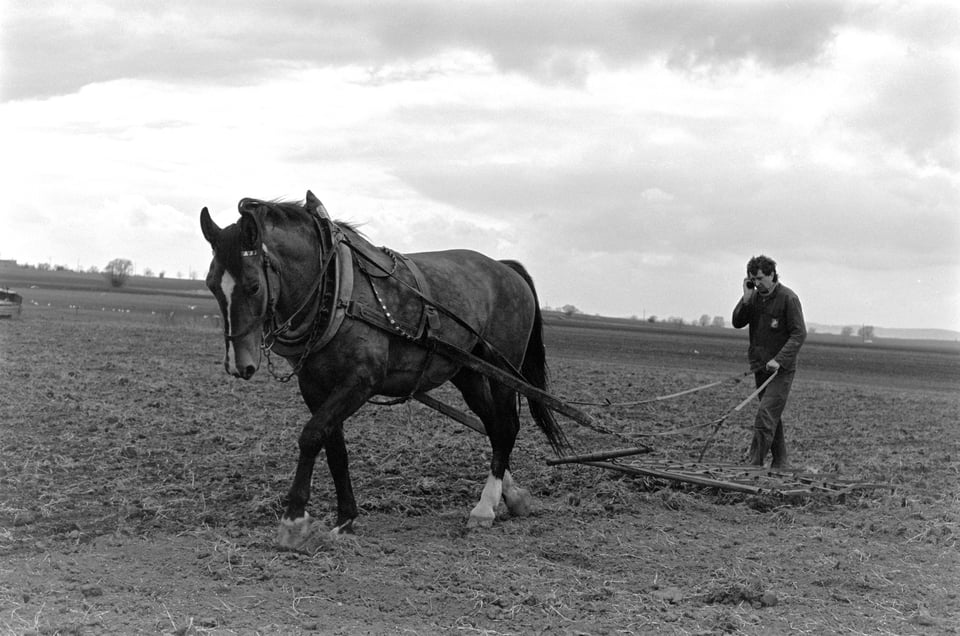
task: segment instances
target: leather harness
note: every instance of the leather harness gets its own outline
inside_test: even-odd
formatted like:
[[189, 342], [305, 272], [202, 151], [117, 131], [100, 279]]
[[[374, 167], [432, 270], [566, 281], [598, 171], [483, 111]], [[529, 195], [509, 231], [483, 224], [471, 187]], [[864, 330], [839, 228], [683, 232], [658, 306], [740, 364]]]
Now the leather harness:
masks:
[[[361, 238], [353, 241], [331, 218], [318, 200], [315, 208], [306, 208], [314, 220], [321, 242], [321, 265], [314, 291], [294, 313], [278, 326], [275, 311], [276, 300], [269, 284], [271, 271], [277, 278], [279, 287], [279, 266], [263, 247], [263, 265], [268, 283], [268, 297], [265, 302], [271, 329], [265, 329], [262, 347], [266, 353], [271, 374], [283, 383], [299, 373], [309, 356], [327, 345], [336, 336], [346, 316], [414, 342], [428, 350], [420, 371], [420, 376], [407, 397], [399, 398], [399, 402], [412, 398], [439, 409], [436, 401], [420, 391], [420, 385], [433, 355], [437, 354], [489, 378], [497, 381], [593, 430], [604, 433], [611, 433], [587, 414], [527, 382], [522, 373], [472, 326], [454, 312], [432, 299], [428, 282], [413, 259], [384, 247], [376, 248]], [[416, 325], [404, 324], [385, 306], [374, 281], [388, 278], [408, 289], [419, 299], [421, 310]], [[494, 360], [490, 362], [432, 334], [440, 328], [440, 313], [472, 334]], [[353, 298], [356, 280], [354, 267], [365, 276], [380, 304], [380, 308], [372, 308]], [[291, 373], [281, 375], [273, 368], [270, 357], [271, 351], [293, 361]], [[408, 283], [397, 275], [401, 266], [410, 273], [414, 284]], [[294, 318], [304, 310], [308, 310], [297, 326], [293, 326]], [[441, 412], [449, 414], [457, 410], [442, 404]], [[454, 419], [465, 421], [466, 415], [458, 412]], [[469, 425], [480, 430], [480, 423], [471, 420]]]
[[[430, 300], [429, 284], [414, 260], [385, 247], [377, 248], [362, 239], [356, 240], [347, 236], [329, 216], [322, 204], [308, 210], [319, 236], [321, 261], [319, 273], [311, 285], [313, 290], [299, 307], [281, 323], [276, 313], [277, 298], [273, 288], [279, 286], [280, 268], [263, 245], [260, 251], [243, 252], [243, 256], [261, 256], [267, 284], [266, 315], [269, 326], [264, 329], [262, 348], [267, 353], [269, 370], [279, 381], [287, 381], [299, 372], [310, 355], [326, 346], [337, 334], [345, 318], [349, 317], [414, 341], [425, 341], [431, 332], [440, 329], [439, 313]], [[414, 291], [421, 304], [419, 319], [415, 325], [405, 324], [388, 309], [381, 299], [374, 279], [393, 278]], [[355, 269], [365, 276], [380, 304], [380, 308], [372, 308], [353, 298], [355, 286]], [[269, 353], [275, 353], [291, 361], [293, 369], [288, 375], [275, 371]], [[413, 286], [399, 279], [398, 271], [402, 265], [412, 276]], [[241, 213], [247, 212], [244, 199], [240, 204]], [[258, 218], [251, 214], [251, 218], [260, 226]], [[271, 278], [279, 282], [271, 286]]]

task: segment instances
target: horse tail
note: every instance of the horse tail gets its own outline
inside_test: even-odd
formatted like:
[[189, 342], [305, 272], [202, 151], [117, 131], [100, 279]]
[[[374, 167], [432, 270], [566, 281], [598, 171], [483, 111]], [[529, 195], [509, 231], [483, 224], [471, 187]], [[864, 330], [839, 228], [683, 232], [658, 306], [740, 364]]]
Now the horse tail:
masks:
[[[546, 359], [546, 351], [543, 338], [543, 320], [537, 293], [532, 278], [521, 263], [511, 260], [503, 260], [502, 263], [520, 275], [528, 285], [534, 297], [534, 321], [520, 370], [526, 381], [533, 386], [544, 391], [548, 391], [548, 371]], [[546, 436], [552, 448], [559, 456], [569, 450], [570, 446], [552, 411], [539, 401], [528, 397], [528, 405], [532, 416], [537, 425]]]

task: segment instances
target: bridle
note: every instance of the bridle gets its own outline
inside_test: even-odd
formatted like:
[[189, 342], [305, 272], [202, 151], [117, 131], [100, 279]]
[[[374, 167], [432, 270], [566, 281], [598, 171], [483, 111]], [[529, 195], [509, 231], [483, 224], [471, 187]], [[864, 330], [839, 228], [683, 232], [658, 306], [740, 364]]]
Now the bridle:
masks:
[[261, 257], [261, 269], [264, 275], [266, 290], [259, 314], [255, 319], [251, 320], [249, 325], [238, 333], [224, 333], [225, 340], [232, 343], [248, 335], [258, 328], [262, 328], [270, 318], [274, 316], [278, 296], [274, 292], [270, 282], [272, 273], [276, 278], [278, 288], [280, 279], [280, 270], [269, 257], [265, 246], [261, 245], [259, 250], [243, 250], [239, 253], [242, 258]]
[[[323, 329], [322, 315], [330, 316], [332, 308], [322, 307], [327, 288], [332, 286], [331, 277], [338, 275], [331, 267], [335, 261], [340, 245], [345, 238], [343, 233], [324, 211], [306, 208], [315, 228], [319, 242], [320, 266], [316, 275], [307, 288], [311, 290], [296, 309], [284, 320], [280, 320], [277, 309], [282, 286], [282, 267], [262, 241], [259, 248], [239, 251], [241, 258], [260, 258], [260, 266], [266, 288], [258, 315], [240, 332], [231, 334], [225, 333], [226, 342], [234, 342], [248, 335], [258, 328], [262, 329], [260, 349], [269, 357], [274, 345], [280, 342], [287, 348], [303, 349], [299, 360], [294, 366], [294, 373], [277, 379], [288, 379], [300, 370], [307, 356], [312, 352]], [[241, 215], [248, 218], [257, 225], [258, 237], [263, 237], [263, 229], [258, 216], [251, 212], [262, 202], [244, 198], [238, 205]], [[299, 317], [311, 314], [313, 318], [308, 329], [298, 334], [289, 335]]]

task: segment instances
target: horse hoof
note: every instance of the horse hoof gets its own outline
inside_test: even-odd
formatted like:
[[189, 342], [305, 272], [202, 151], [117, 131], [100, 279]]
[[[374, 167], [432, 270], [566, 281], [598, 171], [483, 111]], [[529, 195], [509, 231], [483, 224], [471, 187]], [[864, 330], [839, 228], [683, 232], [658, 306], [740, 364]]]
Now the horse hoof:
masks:
[[518, 489], [510, 496], [505, 498], [508, 509], [512, 516], [521, 517], [525, 517], [531, 515], [531, 497], [528, 491], [522, 489]]
[[309, 514], [305, 513], [303, 517], [296, 519], [291, 519], [283, 518], [279, 528], [277, 540], [279, 546], [288, 549], [302, 551], [306, 550], [314, 537], [315, 534]]
[[508, 509], [512, 516], [517, 517], [528, 517], [531, 513], [531, 505], [528, 499], [508, 503]]
[[467, 529], [482, 528], [490, 528], [493, 526], [494, 518], [480, 517], [471, 515], [467, 523]]
[[330, 535], [335, 538], [344, 535], [351, 535], [355, 534], [353, 524], [354, 519], [348, 519], [348, 520], [330, 530]]

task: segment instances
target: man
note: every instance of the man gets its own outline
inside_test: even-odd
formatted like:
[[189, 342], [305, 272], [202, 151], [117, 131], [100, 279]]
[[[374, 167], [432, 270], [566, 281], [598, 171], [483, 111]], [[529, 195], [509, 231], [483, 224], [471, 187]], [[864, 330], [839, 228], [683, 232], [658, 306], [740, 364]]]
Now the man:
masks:
[[756, 386], [760, 386], [776, 372], [775, 377], [760, 394], [760, 405], [754, 422], [754, 434], [750, 448], [749, 463], [762, 466], [768, 453], [772, 453], [772, 468], [784, 469], [789, 467], [783, 428], [782, 416], [795, 374], [798, 353], [806, 337], [806, 330], [800, 301], [796, 293], [779, 282], [775, 261], [761, 254], [750, 259], [746, 268], [747, 276], [743, 281], [743, 294], [733, 311], [732, 321], [735, 328], [742, 328], [749, 325], [749, 343], [748, 358], [755, 373]]

